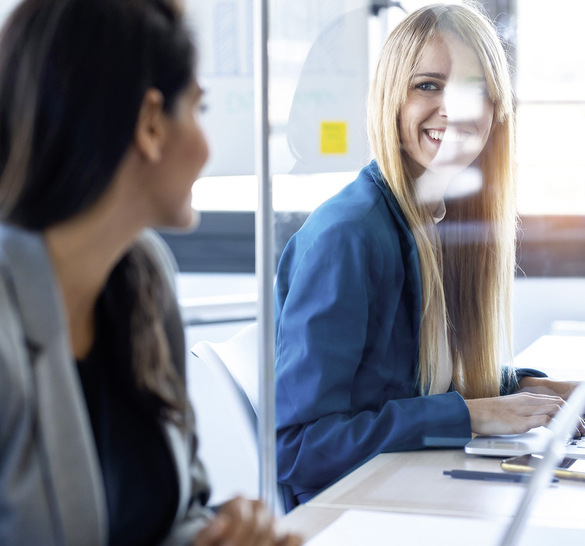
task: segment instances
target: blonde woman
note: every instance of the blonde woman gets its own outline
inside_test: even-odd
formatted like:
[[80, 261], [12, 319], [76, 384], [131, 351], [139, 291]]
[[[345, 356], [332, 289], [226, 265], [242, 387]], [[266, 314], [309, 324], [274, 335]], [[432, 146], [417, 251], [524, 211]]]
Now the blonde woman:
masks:
[[519, 433], [549, 422], [576, 384], [549, 380], [536, 370], [516, 370], [502, 366], [507, 355], [500, 354], [500, 347], [511, 347], [510, 308], [515, 249], [514, 124], [513, 97], [505, 54], [492, 24], [475, 8], [468, 5], [437, 5], [424, 7], [407, 17], [387, 38], [371, 88], [368, 112], [368, 127], [374, 160], [362, 170], [356, 180], [316, 210], [288, 244], [279, 265], [276, 288], [276, 376], [278, 471], [289, 508], [314, 496], [321, 489], [379, 452], [462, 445], [475, 433]]

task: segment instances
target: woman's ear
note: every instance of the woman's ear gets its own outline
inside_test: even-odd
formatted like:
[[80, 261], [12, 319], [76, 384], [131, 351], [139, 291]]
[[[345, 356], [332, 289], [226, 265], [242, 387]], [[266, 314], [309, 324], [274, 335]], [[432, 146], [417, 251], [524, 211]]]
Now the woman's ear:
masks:
[[139, 154], [149, 161], [154, 162], [160, 161], [166, 136], [166, 125], [165, 114], [163, 108], [164, 99], [162, 94], [159, 90], [151, 88], [146, 91], [139, 112], [135, 129], [135, 145]]

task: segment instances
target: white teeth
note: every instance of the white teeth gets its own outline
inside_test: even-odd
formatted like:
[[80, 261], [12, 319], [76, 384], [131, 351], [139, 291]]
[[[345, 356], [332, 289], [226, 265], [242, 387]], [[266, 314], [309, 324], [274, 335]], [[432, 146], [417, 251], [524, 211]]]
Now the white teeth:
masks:
[[428, 130], [427, 133], [433, 140], [442, 141], [443, 139], [444, 132], [436, 130]]
[[465, 133], [454, 130], [442, 131], [430, 129], [426, 131], [430, 138], [436, 141], [442, 142], [443, 141], [456, 143], [460, 143], [466, 140], [467, 136]]

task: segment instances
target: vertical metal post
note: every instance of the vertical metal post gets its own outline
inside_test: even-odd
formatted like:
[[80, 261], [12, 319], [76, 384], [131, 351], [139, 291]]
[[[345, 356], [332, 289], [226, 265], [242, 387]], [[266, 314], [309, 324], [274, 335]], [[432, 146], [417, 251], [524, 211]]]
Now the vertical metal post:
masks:
[[275, 421], [274, 378], [274, 339], [273, 306], [274, 256], [272, 192], [269, 165], [268, 76], [268, 0], [254, 0], [254, 85], [255, 107], [255, 166], [258, 182], [258, 207], [256, 213], [256, 274], [258, 286], [259, 362], [259, 383], [260, 407], [258, 425], [259, 450], [260, 496], [269, 508], [276, 512], [277, 507], [276, 486], [276, 454]]

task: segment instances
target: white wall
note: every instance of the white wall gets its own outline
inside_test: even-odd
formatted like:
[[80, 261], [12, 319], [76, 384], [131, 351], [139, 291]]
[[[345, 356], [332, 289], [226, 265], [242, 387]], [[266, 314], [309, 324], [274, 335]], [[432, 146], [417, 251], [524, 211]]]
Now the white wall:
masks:
[[554, 323], [560, 321], [578, 321], [585, 322], [585, 278], [526, 278], [516, 280], [515, 285], [514, 317], [515, 327], [515, 340], [516, 353], [520, 352], [539, 337], [558, 329], [559, 325]]

